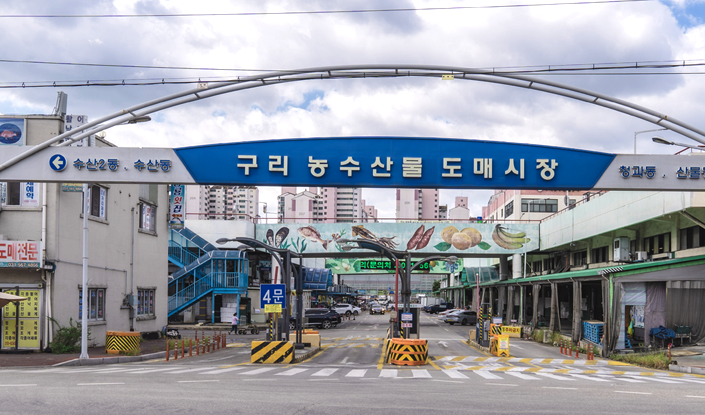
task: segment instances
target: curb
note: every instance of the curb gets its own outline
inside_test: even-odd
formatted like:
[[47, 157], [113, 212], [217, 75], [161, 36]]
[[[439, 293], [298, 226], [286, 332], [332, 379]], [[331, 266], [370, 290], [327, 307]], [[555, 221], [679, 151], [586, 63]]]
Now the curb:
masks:
[[319, 348], [316, 348], [318, 349], [313, 349], [300, 356], [295, 357], [292, 361], [292, 363], [299, 363], [309, 358], [321, 350], [323, 349]]
[[165, 351], [155, 353], [136, 356], [121, 356], [97, 358], [82, 359], [78, 358], [52, 365], [53, 367], [66, 366], [89, 366], [105, 364], [113, 364], [135, 362], [160, 358], [165, 358]]
[[485, 353], [490, 354], [490, 351], [488, 347], [484, 347], [479, 345], [479, 344], [472, 340], [468, 340], [467, 343], [467, 344], [476, 349]]
[[672, 365], [669, 365], [669, 370], [671, 371], [683, 373], [694, 374], [705, 375], [705, 367], [698, 367], [682, 366], [674, 364], [670, 364]]

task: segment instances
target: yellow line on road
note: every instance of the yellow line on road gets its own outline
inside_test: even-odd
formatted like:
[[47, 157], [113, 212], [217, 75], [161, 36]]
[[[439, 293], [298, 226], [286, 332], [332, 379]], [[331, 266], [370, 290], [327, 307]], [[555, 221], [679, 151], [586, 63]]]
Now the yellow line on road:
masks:
[[454, 361], [456, 362], [464, 360], [467, 357], [465, 356], [457, 356], [450, 360], [450, 361]]
[[441, 368], [434, 362], [429, 358], [427, 358], [427, 363], [431, 365], [434, 369], [439, 370], [441, 370]]

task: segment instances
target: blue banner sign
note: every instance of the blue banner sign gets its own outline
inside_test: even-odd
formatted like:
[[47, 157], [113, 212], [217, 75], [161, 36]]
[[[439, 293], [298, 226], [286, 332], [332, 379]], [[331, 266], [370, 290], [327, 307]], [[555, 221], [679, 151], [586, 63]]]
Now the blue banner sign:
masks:
[[286, 288], [284, 284], [260, 284], [260, 304], [264, 307], [268, 305], [280, 305], [282, 309], [286, 307]]
[[592, 189], [614, 158], [614, 154], [536, 145], [444, 138], [364, 137], [318, 138], [257, 141], [212, 145], [175, 149], [177, 155], [198, 184], [226, 184], [286, 186], [446, 188], [483, 188]]

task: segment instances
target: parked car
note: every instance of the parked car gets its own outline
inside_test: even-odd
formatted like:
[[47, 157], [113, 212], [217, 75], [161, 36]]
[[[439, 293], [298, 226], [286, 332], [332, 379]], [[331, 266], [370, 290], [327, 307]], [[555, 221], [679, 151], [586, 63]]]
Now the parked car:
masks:
[[476, 311], [462, 310], [454, 313], [450, 313], [446, 317], [445, 322], [451, 324], [449, 325], [454, 325], [455, 323], [459, 323], [464, 326], [469, 324], [472, 325], [477, 324], [477, 315]]
[[454, 307], [453, 303], [447, 302], [446, 303], [442, 303], [434, 305], [429, 309], [429, 313], [433, 314], [437, 314], [444, 311], [451, 309], [455, 308]]
[[[305, 309], [304, 314], [305, 322], [304, 327], [316, 327], [325, 329], [329, 329], [336, 326], [337, 324], [341, 323], [341, 316], [336, 311], [323, 308], [311, 308]], [[295, 316], [291, 316], [289, 326], [290, 330], [295, 329], [296, 321]]]
[[349, 316], [352, 315], [358, 316], [361, 312], [362, 311], [360, 307], [354, 306], [350, 304], [346, 304], [342, 303], [340, 304], [336, 304], [336, 305], [332, 307], [338, 314], [343, 315]]
[[451, 309], [441, 312], [438, 313], [438, 319], [441, 321], [445, 322], [446, 317], [451, 315], [454, 313], [460, 312], [461, 310], [462, 309], [453, 308], [455, 309]]
[[370, 314], [380, 314], [384, 315], [385, 313], [385, 309], [382, 305], [378, 304], [372, 304], [370, 307]]

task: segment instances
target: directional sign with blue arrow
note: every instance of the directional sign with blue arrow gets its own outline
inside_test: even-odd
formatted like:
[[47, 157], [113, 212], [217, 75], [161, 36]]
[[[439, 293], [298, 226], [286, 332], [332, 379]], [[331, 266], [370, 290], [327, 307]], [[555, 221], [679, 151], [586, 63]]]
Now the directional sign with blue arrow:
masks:
[[50, 162], [49, 163], [52, 170], [59, 172], [64, 170], [65, 169], [67, 165], [66, 160], [64, 156], [60, 154], [56, 154], [56, 155], [50, 158]]

